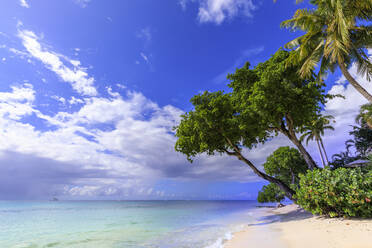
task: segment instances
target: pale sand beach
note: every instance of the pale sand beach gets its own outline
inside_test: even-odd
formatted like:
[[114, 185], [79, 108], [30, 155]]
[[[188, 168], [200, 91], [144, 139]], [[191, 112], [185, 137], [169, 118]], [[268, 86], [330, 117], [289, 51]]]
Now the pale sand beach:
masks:
[[339, 218], [333, 219], [323, 217], [315, 216], [303, 210], [296, 205], [292, 204], [278, 209], [270, 209], [265, 211], [264, 216], [261, 221], [249, 225], [242, 231], [234, 234], [233, 238], [225, 244], [225, 248], [313, 248], [372, 248], [372, 220], [346, 219]]

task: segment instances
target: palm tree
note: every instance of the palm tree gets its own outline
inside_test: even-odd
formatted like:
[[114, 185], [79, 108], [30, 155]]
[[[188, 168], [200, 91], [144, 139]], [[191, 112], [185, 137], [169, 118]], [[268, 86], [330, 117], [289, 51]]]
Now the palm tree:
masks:
[[289, 28], [293, 30], [301, 30], [307, 33], [286, 44], [285, 47], [296, 51], [289, 59], [288, 63], [303, 64], [299, 72], [302, 77], [310, 76], [315, 66], [320, 62], [319, 78], [323, 76], [329, 71], [334, 72], [337, 66], [340, 68], [343, 74], [350, 84], [370, 102], [372, 102], [372, 95], [365, 90], [353, 77], [347, 69], [355, 62], [359, 73], [366, 76], [369, 81], [372, 76], [372, 65], [365, 50], [372, 47], [372, 29], [371, 25], [364, 25], [359, 23], [368, 23], [372, 18], [372, 1], [368, 0], [311, 0], [310, 2], [316, 5], [317, 9], [301, 9], [297, 10], [292, 19], [282, 22], [281, 26]]
[[341, 167], [342, 167], [347, 164], [353, 161], [355, 158], [350, 156], [349, 152], [347, 150], [346, 152], [342, 152], [338, 154], [334, 154], [332, 157], [332, 163], [331, 163], [335, 169]]
[[361, 106], [360, 111], [356, 118], [356, 122], [361, 125], [361, 126], [366, 124], [369, 128], [372, 128], [372, 103], [368, 103], [370, 104], [365, 104]]
[[[324, 167], [329, 164], [328, 156], [327, 155], [322, 138], [323, 135], [324, 137], [324, 131], [327, 130], [334, 130], [333, 126], [329, 125], [331, 119], [333, 119], [333, 116], [327, 115], [329, 116], [322, 116], [313, 121], [312, 123], [304, 128], [305, 131], [300, 138], [301, 142], [302, 141], [306, 138], [306, 145], [308, 145], [309, 141], [314, 140], [314, 138], [317, 143], [318, 148], [321, 159]], [[323, 158], [323, 154], [324, 152], [324, 156]], [[326, 160], [326, 164], [325, 162], [324, 160]]]

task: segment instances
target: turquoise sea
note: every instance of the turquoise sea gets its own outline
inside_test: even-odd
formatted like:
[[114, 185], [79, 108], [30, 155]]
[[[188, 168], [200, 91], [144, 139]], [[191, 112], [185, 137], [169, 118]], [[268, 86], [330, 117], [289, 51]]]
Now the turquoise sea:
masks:
[[40, 248], [44, 247], [71, 248], [207, 248], [215, 248], [222, 247], [223, 242], [231, 237], [231, 233], [252, 221], [255, 215], [251, 213], [257, 210], [255, 201], [59, 201], [55, 202], [41, 201], [0, 201], [0, 248]]

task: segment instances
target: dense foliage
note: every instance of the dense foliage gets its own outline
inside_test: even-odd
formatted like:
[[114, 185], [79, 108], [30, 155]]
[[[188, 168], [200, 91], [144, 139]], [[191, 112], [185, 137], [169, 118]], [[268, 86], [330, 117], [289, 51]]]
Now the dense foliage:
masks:
[[316, 164], [299, 140], [296, 134], [307, 125], [317, 118], [319, 114], [321, 104], [325, 103], [326, 99], [322, 88], [323, 84], [317, 81], [311, 76], [306, 79], [301, 79], [297, 73], [299, 66], [286, 66], [286, 60], [291, 56], [289, 52], [280, 49], [268, 60], [251, 69], [248, 63], [233, 74], [227, 75], [230, 82], [229, 87], [233, 88], [232, 97], [235, 105], [240, 114], [242, 121], [240, 125], [243, 131], [251, 128], [252, 123], [248, 121], [244, 121], [247, 117], [249, 121], [253, 112], [257, 116], [256, 123], [264, 130], [274, 135], [281, 133], [285, 135], [300, 151], [308, 165], [309, 169], [317, 168]]
[[258, 193], [257, 200], [259, 203], [274, 202], [280, 202], [285, 199], [285, 195], [280, 189], [277, 185], [270, 183], [270, 184], [263, 186], [263, 187]]
[[286, 66], [286, 61], [290, 53], [280, 49], [268, 61], [259, 64], [251, 70], [248, 62], [243, 68], [237, 69], [235, 73], [228, 76], [230, 80], [229, 86], [233, 89], [232, 93], [227, 94], [223, 92], [207, 92], [195, 96], [191, 99], [194, 109], [182, 116], [181, 122], [176, 129], [177, 142], [175, 147], [176, 151], [185, 154], [190, 161], [199, 154], [204, 153], [208, 155], [223, 154], [234, 156], [249, 166], [255, 174], [268, 181], [277, 185], [290, 199], [294, 192], [285, 182], [262, 172], [247, 158], [243, 154], [243, 148], [251, 149], [260, 143], [264, 143], [279, 133], [283, 134], [295, 144], [303, 156], [309, 169], [317, 168], [316, 164], [299, 140], [296, 134], [308, 123], [317, 118], [321, 109], [320, 105], [325, 103], [326, 97], [322, 88], [323, 84], [311, 77], [304, 79], [299, 78], [297, 74], [298, 66]]
[[[194, 96], [191, 100], [195, 109], [182, 116], [182, 120], [176, 129], [176, 136], [178, 139], [175, 146], [176, 151], [180, 152], [186, 155], [188, 160], [192, 162], [193, 158], [199, 154], [204, 153], [211, 156], [217, 154], [226, 154], [235, 157], [250, 167], [256, 175], [268, 181], [277, 185], [285, 192], [287, 196], [291, 199], [294, 192], [290, 187], [280, 180], [270, 176], [261, 171], [247, 158], [242, 154], [242, 148], [252, 148], [268, 139], [270, 134], [257, 123], [258, 115], [253, 112], [249, 115], [245, 115], [243, 120], [236, 107], [230, 94], [225, 94], [221, 91], [212, 93], [206, 92], [203, 94]], [[248, 126], [242, 128], [243, 124]]]
[[[307, 169], [306, 163], [302, 156], [297, 149], [286, 146], [287, 147], [280, 147], [269, 156], [263, 166], [265, 171], [268, 175], [272, 176], [281, 180], [291, 187], [294, 191], [296, 189], [299, 181], [299, 173], [305, 173]], [[259, 193], [257, 198], [258, 202], [279, 202], [285, 199], [285, 194], [274, 184], [270, 184], [263, 187]]]
[[308, 173], [300, 176], [300, 187], [296, 192], [297, 203], [303, 207], [306, 210], [310, 211], [314, 214], [326, 215], [332, 217], [361, 217], [368, 218], [372, 217], [372, 171], [371, 166], [367, 168], [357, 168], [353, 169], [341, 168], [334, 170], [327, 168], [320, 170], [308, 171]]
[[286, 146], [287, 147], [280, 147], [269, 156], [266, 161], [263, 165], [265, 172], [270, 175], [280, 179], [288, 184], [288, 185], [293, 184], [298, 184], [299, 180], [299, 174], [307, 172], [307, 166], [305, 161], [302, 156], [297, 149]]
[[320, 64], [319, 72], [321, 76], [329, 71], [334, 72], [337, 66], [339, 67], [346, 78], [369, 102], [372, 102], [372, 95], [358, 83], [348, 71], [348, 69], [353, 63], [357, 66], [358, 72], [366, 76], [368, 80], [372, 77], [372, 66], [367, 53], [367, 49], [371, 48], [372, 40], [370, 20], [372, 15], [372, 1], [360, 0], [312, 0], [311, 2], [317, 8], [311, 9], [301, 9], [297, 10], [292, 19], [283, 22], [282, 26], [296, 30], [300, 30], [306, 33], [286, 44], [286, 48], [293, 48], [295, 51], [287, 62], [302, 65], [299, 71], [300, 75], [304, 77], [311, 75], [314, 68], [317, 64]]

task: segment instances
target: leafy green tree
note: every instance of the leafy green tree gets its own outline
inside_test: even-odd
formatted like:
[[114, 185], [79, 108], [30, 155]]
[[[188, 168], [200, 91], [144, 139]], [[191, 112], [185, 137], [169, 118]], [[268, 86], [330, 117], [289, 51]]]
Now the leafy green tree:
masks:
[[367, 54], [366, 49], [371, 48], [372, 44], [372, 30], [370, 25], [365, 25], [365, 20], [369, 24], [372, 14], [372, 1], [368, 0], [313, 0], [309, 1], [317, 7], [314, 9], [301, 9], [297, 10], [292, 19], [282, 22], [282, 27], [290, 28], [293, 30], [303, 30], [305, 34], [287, 43], [285, 47], [290, 49], [295, 48], [295, 51], [289, 59], [289, 63], [302, 64], [299, 72], [302, 77], [306, 77], [311, 76], [313, 69], [320, 62], [320, 68], [319, 75], [321, 76], [329, 71], [334, 72], [337, 66], [340, 68], [343, 74], [350, 84], [370, 102], [372, 102], [372, 95], [361, 86], [353, 77], [347, 69], [355, 62], [359, 73], [366, 75], [369, 81], [372, 75], [372, 65]]
[[356, 155], [362, 158], [365, 158], [368, 154], [372, 152], [372, 129], [365, 125], [363, 126], [353, 126], [353, 131], [349, 132], [354, 138], [351, 142], [351, 143], [355, 148], [357, 152], [357, 154]]
[[212, 93], [206, 92], [203, 94], [194, 96], [191, 101], [195, 109], [183, 115], [180, 123], [176, 128], [176, 136], [178, 139], [175, 145], [175, 150], [186, 155], [189, 161], [192, 162], [194, 157], [200, 154], [204, 153], [210, 156], [217, 154], [226, 154], [235, 157], [250, 167], [256, 175], [268, 181], [277, 185], [286, 195], [290, 200], [295, 192], [284, 182], [261, 171], [247, 158], [243, 155], [243, 148], [250, 149], [263, 142], [269, 137], [269, 133], [264, 129], [260, 125], [257, 121], [258, 115], [253, 112], [242, 117], [232, 100], [231, 94], [225, 94], [219, 91]]
[[263, 165], [265, 172], [270, 175], [281, 180], [289, 185], [293, 184], [294, 185], [298, 184], [299, 178], [299, 174], [307, 172], [307, 166], [306, 162], [301, 154], [297, 149], [288, 146], [284, 147], [281, 147], [276, 150], [268, 157], [266, 161]]
[[286, 61], [291, 53], [280, 49], [268, 61], [259, 64], [251, 70], [248, 62], [233, 74], [228, 75], [228, 79], [231, 81], [229, 85], [233, 90], [232, 95], [236, 106], [242, 120], [240, 127], [243, 131], [251, 128], [252, 114], [257, 115], [255, 122], [261, 127], [272, 135], [284, 134], [298, 149], [304, 157], [309, 169], [313, 169], [318, 167], [297, 136], [298, 133], [307, 125], [317, 118], [320, 111], [320, 103], [325, 103], [327, 97], [322, 89], [323, 84], [317, 81], [312, 77], [305, 79], [299, 78], [297, 72], [300, 66], [286, 66]]
[[257, 201], [261, 203], [272, 202], [279, 202], [279, 203], [285, 199], [285, 195], [276, 184], [270, 183], [270, 184], [263, 186], [263, 188], [258, 192]]
[[362, 126], [364, 125], [368, 125], [368, 127], [372, 129], [372, 103], [368, 103], [370, 104], [365, 104], [361, 106], [360, 111], [356, 118], [356, 122]]
[[[294, 191], [296, 189], [299, 181], [299, 173], [306, 173], [307, 169], [307, 165], [301, 154], [297, 149], [286, 146], [287, 147], [280, 147], [269, 156], [264, 164], [263, 163], [264, 170], [268, 175], [272, 176], [281, 180], [291, 187]], [[257, 201], [261, 202], [279, 202], [283, 200], [285, 195], [277, 186], [273, 184], [268, 185], [263, 187], [261, 191], [259, 192]]]
[[[329, 115], [327, 116], [319, 116], [316, 120], [312, 121], [310, 125], [306, 125], [304, 128], [304, 132], [300, 138], [301, 142], [302, 141], [306, 138], [306, 146], [310, 140], [315, 140], [317, 144], [320, 156], [323, 166], [324, 167], [329, 164], [329, 162], [327, 154], [324, 145], [323, 141], [322, 136], [324, 136], [324, 131], [327, 130], [334, 130], [333, 126], [328, 124], [330, 124], [330, 119], [331, 119], [335, 118], [334, 117]], [[323, 154], [324, 152], [324, 156], [323, 158]], [[324, 160], [326, 160], [326, 164], [325, 162]]]

